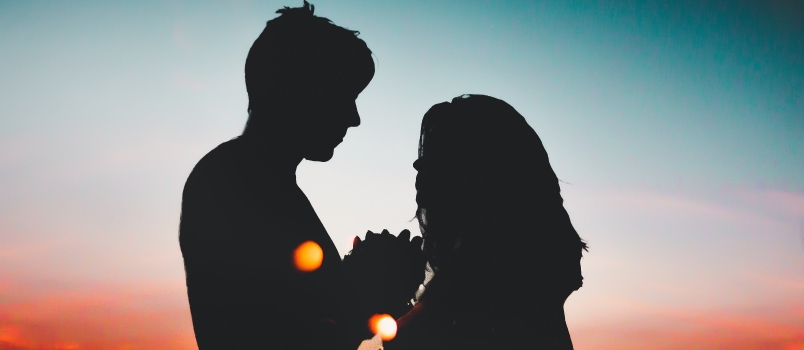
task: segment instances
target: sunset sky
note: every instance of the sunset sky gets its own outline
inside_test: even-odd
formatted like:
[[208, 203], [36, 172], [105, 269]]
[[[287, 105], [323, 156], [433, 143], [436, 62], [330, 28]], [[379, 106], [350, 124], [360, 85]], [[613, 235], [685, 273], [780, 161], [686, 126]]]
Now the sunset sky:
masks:
[[[465, 93], [492, 95], [513, 105], [540, 135], [561, 183], [565, 204], [577, 230], [591, 247], [582, 263], [586, 283], [566, 304], [567, 319], [576, 349], [804, 349], [804, 2], [796, 0], [616, 1], [422, 1], [315, 0], [316, 14], [359, 32], [375, 55], [376, 76], [357, 101], [363, 124], [351, 130], [329, 163], [302, 162], [297, 179], [343, 255], [354, 236], [383, 229], [417, 231], [413, 163], [421, 118], [430, 106]], [[241, 132], [248, 113], [243, 71], [247, 50], [278, 7], [301, 5], [301, 1], [0, 1], [0, 349], [195, 349], [177, 235], [182, 187], [194, 164], [208, 151]]]

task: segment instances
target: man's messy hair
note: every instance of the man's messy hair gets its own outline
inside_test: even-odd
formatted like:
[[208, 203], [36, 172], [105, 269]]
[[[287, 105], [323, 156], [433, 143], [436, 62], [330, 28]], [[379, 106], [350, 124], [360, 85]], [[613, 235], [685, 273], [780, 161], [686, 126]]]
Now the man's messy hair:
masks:
[[327, 18], [314, 15], [315, 7], [305, 0], [302, 7], [285, 7], [276, 11], [279, 16], [267, 22], [266, 27], [251, 47], [246, 61], [245, 72], [246, 85], [249, 96], [249, 109], [251, 113], [260, 112], [280, 102], [296, 101], [324, 86], [336, 85], [340, 89], [347, 91], [351, 90], [355, 95], [364, 89], [374, 75], [374, 63], [371, 52], [364, 41], [357, 37], [359, 32], [338, 26]]
[[308, 1], [304, 0], [302, 7], [292, 8], [284, 5], [284, 8], [280, 9], [275, 12], [281, 15], [287, 15], [291, 16], [295, 15], [308, 16], [314, 16], [315, 6], [310, 4]]

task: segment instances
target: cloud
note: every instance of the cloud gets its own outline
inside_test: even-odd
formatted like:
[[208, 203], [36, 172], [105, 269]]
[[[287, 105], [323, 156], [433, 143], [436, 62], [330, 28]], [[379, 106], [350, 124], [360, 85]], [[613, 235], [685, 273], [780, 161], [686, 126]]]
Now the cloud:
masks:
[[731, 188], [693, 192], [665, 192], [646, 190], [589, 190], [571, 186], [566, 192], [566, 203], [581, 235], [590, 238], [593, 250], [582, 261], [586, 281], [584, 288], [570, 298], [566, 308], [568, 321], [578, 349], [797, 349], [804, 346], [804, 302], [799, 300], [804, 288], [800, 278], [802, 258], [796, 237], [804, 207], [804, 193], [772, 189]]
[[79, 284], [35, 283], [4, 280], [0, 285], [9, 285], [14, 288], [14, 295], [0, 294], [0, 349], [111, 349], [195, 349], [192, 327], [183, 286], [159, 285], [121, 285], [90, 283]]
[[758, 191], [742, 188], [738, 188], [721, 193], [712, 198], [702, 198], [686, 194], [676, 194], [653, 192], [644, 192], [628, 193], [612, 197], [616, 202], [653, 213], [663, 213], [667, 216], [678, 217], [696, 217], [734, 223], [761, 224], [768, 224], [778, 222], [780, 216], [804, 215], [804, 195], [795, 192], [775, 191]]
[[682, 309], [655, 307], [647, 307], [643, 316], [626, 320], [612, 320], [613, 322], [582, 325], [571, 329], [576, 349], [655, 349], [659, 350], [672, 349], [728, 349], [732, 350], [753, 349], [798, 349], [804, 346], [804, 325], [799, 321], [804, 309], [804, 303], [796, 300], [778, 301], [773, 305], [748, 310], [722, 309]]
[[583, 191], [570, 187], [562, 193], [566, 200], [565, 205], [570, 210], [575, 210], [583, 214], [603, 214], [607, 216], [619, 216], [631, 222], [647, 217], [654, 222], [675, 223], [694, 222], [704, 222], [724, 227], [755, 228], [788, 228], [792, 234], [798, 231], [804, 217], [804, 193], [774, 189], [759, 190], [747, 188], [729, 188], [718, 190], [691, 192], [668, 192], [645, 190], [601, 190]]
[[193, 46], [188, 39], [186, 27], [183, 23], [176, 23], [173, 28], [172, 35], [173, 42], [180, 48], [184, 50], [192, 50]]
[[[144, 170], [162, 173], [172, 165], [181, 164], [185, 169], [192, 166], [194, 160], [202, 157], [205, 144], [200, 140], [177, 136], [176, 130], [164, 127], [145, 130], [98, 130], [80, 131], [57, 135], [20, 135], [8, 138], [0, 139], [0, 179], [7, 180], [0, 187], [15, 190], [14, 186], [25, 186], [36, 180], [36, 187], [56, 182], [62, 183], [66, 180], [79, 180], [98, 175], [104, 176], [139, 173]], [[119, 177], [110, 179], [118, 181]]]
[[744, 188], [740, 188], [733, 191], [737, 196], [745, 202], [753, 204], [755, 208], [758, 208], [766, 212], [775, 212], [788, 217], [797, 217], [804, 220], [804, 193], [790, 191], [776, 190], [767, 190], [757, 191]]
[[[17, 260], [46, 255], [52, 251], [53, 249], [66, 242], [70, 239], [69, 235], [64, 235], [59, 237], [37, 242], [32, 242], [16, 245], [12, 245], [0, 248], [0, 261], [8, 262], [10, 260]], [[0, 295], [3, 291], [3, 285], [1, 280], [0, 283]]]
[[181, 90], [185, 90], [196, 91], [204, 90], [207, 86], [206, 82], [199, 78], [185, 74], [176, 74], [173, 78], [172, 82], [173, 86]]

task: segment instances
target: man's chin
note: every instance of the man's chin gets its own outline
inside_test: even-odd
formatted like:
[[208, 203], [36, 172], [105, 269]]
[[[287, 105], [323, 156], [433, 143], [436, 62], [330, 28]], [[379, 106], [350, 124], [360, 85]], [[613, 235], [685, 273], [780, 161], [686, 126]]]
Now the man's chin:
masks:
[[305, 156], [305, 159], [312, 161], [321, 162], [326, 162], [332, 159], [334, 153], [334, 149], [328, 149], [330, 150], [325, 150], [314, 152], [308, 152], [310, 153]]

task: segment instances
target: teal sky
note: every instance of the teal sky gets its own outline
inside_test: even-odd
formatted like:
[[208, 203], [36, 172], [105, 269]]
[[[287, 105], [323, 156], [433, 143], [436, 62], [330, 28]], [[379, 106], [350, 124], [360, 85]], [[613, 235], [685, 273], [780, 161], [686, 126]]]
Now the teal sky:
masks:
[[[660, 349], [680, 348], [700, 334], [684, 332], [690, 321], [712, 331], [703, 338], [730, 344], [804, 347], [804, 303], [796, 300], [804, 290], [804, 95], [804, 3], [793, 1], [679, 1], [671, 3], [626, 1], [323, 1], [314, 2], [317, 14], [358, 31], [374, 53], [378, 73], [357, 101], [363, 125], [350, 131], [330, 163], [302, 163], [297, 178], [343, 255], [353, 236], [380, 229], [417, 231], [415, 219], [414, 161], [421, 117], [430, 106], [465, 93], [487, 94], [505, 100], [523, 114], [542, 139], [562, 186], [565, 204], [581, 236], [588, 240], [592, 249], [583, 263], [587, 284], [567, 302], [568, 320], [578, 349], [647, 348], [629, 334]], [[45, 299], [72, 303], [67, 295], [94, 295], [92, 285], [114, 291], [149, 290], [132, 296], [139, 304], [176, 313], [164, 328], [186, 336], [189, 322], [177, 234], [182, 185], [194, 164], [216, 145], [240, 134], [248, 114], [243, 69], [248, 48], [277, 8], [302, 4], [273, 1], [171, 1], [101, 2], [0, 1], [0, 334], [15, 326], [30, 345], [56, 341], [90, 344], [90, 340], [44, 337], [28, 330], [55, 322], [30, 310]], [[63, 307], [65, 314], [94, 314], [94, 304], [82, 309]], [[146, 349], [147, 334], [125, 340]], [[105, 304], [126, 319], [141, 317]]]

